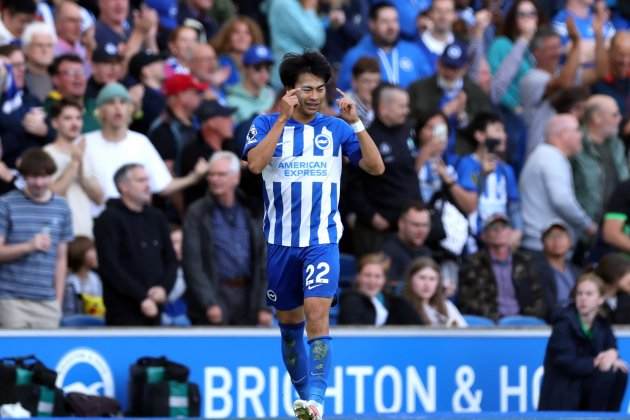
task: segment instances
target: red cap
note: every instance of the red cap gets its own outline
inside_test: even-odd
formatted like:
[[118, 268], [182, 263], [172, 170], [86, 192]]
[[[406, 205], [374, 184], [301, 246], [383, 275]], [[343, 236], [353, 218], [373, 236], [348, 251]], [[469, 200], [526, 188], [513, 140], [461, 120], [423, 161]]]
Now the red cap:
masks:
[[169, 96], [177, 94], [185, 91], [191, 89], [196, 90], [202, 92], [206, 90], [208, 86], [206, 84], [198, 82], [191, 76], [187, 74], [176, 74], [171, 76], [165, 80], [163, 88], [165, 95]]

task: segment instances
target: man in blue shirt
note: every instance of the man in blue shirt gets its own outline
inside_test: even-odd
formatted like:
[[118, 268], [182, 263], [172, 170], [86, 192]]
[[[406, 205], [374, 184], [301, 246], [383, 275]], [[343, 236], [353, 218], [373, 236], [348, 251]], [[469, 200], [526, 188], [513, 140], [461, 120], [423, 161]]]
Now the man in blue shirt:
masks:
[[427, 77], [433, 74], [432, 59], [422, 51], [417, 43], [399, 39], [400, 32], [399, 17], [395, 7], [390, 3], [377, 3], [371, 7], [369, 15], [369, 26], [370, 34], [366, 35], [356, 46], [347, 52], [343, 59], [339, 73], [337, 83], [339, 88], [346, 90], [350, 89], [351, 73], [354, 63], [364, 56], [373, 57], [379, 61], [382, 80], [405, 88], [415, 80]]
[[[370, 174], [379, 175], [384, 172], [384, 165], [377, 148], [358, 117], [355, 104], [345, 96], [338, 101], [342, 119], [323, 115], [318, 112], [326, 99], [326, 84], [331, 76], [331, 66], [319, 52], [307, 52], [301, 55], [287, 54], [280, 66], [280, 78], [287, 91], [279, 104], [280, 113], [258, 116], [250, 127], [243, 153], [251, 172], [263, 174], [265, 213], [263, 227], [267, 243], [268, 304], [276, 308], [281, 331], [283, 360], [300, 398], [294, 404], [295, 416], [301, 420], [321, 420], [328, 374], [330, 370], [331, 350], [329, 331], [329, 311], [339, 281], [339, 252], [338, 243], [343, 229], [338, 209], [342, 157], [344, 156]], [[303, 340], [305, 324], [311, 353], [307, 356]]]

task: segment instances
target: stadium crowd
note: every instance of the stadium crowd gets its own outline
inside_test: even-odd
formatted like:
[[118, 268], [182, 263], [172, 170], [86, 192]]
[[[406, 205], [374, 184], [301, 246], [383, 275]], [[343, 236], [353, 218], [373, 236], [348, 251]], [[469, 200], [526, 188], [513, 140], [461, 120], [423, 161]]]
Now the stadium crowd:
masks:
[[[249, 172], [240, 158], [256, 115], [273, 111], [284, 93], [276, 69], [285, 53], [320, 49], [335, 69], [322, 113], [336, 115], [337, 86], [352, 98], [386, 165], [385, 175], [372, 176], [346, 164], [339, 199], [344, 228], [341, 291], [335, 317], [339, 324], [467, 326], [466, 314], [497, 321], [518, 315], [552, 322], [572, 300], [572, 290], [581, 272], [593, 270], [605, 283], [605, 311], [613, 323], [630, 323], [630, 2], [619, 0], [394, 0], [390, 2], [363, 0], [0, 0], [0, 328], [53, 328], [85, 315], [103, 319], [107, 325], [272, 325], [273, 313], [266, 305], [265, 247], [261, 224], [265, 223], [261, 178]], [[287, 167], [286, 172], [318, 172], [322, 167]]]

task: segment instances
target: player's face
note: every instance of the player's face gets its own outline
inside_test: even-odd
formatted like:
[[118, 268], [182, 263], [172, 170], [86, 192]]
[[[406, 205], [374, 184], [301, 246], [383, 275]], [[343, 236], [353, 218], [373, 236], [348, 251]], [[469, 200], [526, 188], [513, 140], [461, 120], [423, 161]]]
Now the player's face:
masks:
[[325, 100], [326, 94], [326, 90], [325, 81], [319, 77], [309, 73], [303, 73], [298, 78], [294, 87], [297, 89], [298, 105], [299, 111], [305, 115], [313, 115], [319, 111]]

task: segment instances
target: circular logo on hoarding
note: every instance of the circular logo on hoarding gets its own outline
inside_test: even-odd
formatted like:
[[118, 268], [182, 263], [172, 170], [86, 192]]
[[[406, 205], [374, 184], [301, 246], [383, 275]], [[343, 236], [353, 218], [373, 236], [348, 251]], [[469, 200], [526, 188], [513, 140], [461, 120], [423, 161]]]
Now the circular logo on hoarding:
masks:
[[88, 348], [76, 348], [65, 354], [58, 363], [55, 369], [58, 374], [56, 383], [57, 387], [62, 388], [66, 393], [71, 392], [80, 392], [88, 395], [114, 397], [115, 395], [115, 387], [112, 372], [107, 362], [100, 354], [93, 350]]

